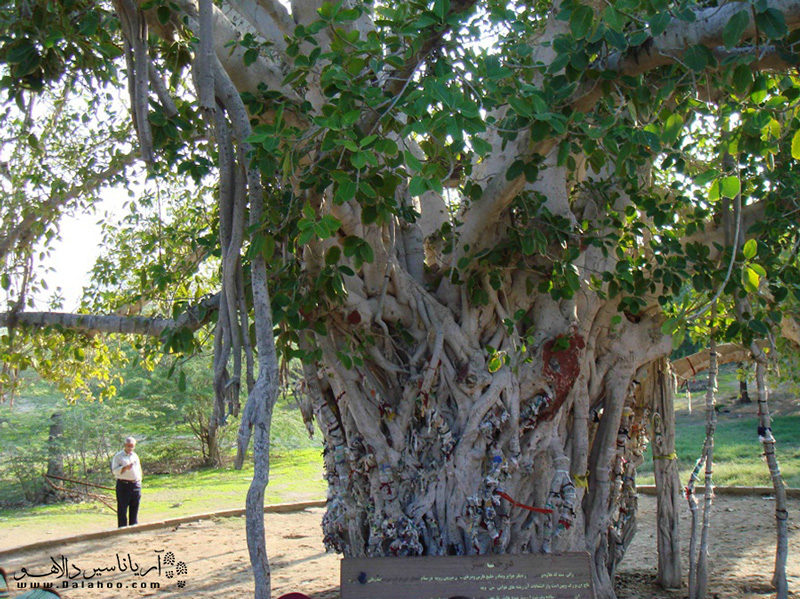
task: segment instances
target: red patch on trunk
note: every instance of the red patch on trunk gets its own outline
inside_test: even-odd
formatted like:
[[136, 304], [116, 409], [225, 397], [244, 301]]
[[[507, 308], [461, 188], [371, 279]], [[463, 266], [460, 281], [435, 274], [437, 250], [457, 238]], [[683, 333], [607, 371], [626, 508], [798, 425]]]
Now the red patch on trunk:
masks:
[[[555, 394], [550, 404], [538, 417], [543, 420], [549, 420], [562, 406], [580, 372], [580, 359], [582, 352], [586, 345], [584, 340], [579, 334], [571, 337], [561, 337], [547, 341], [544, 346], [542, 355], [543, 363], [543, 373], [552, 384]], [[564, 349], [554, 350], [554, 346], [561, 339], [566, 339], [570, 345]], [[558, 345], [562, 346], [565, 342], [561, 341]]]
[[347, 317], [348, 323], [352, 325], [356, 325], [361, 322], [362, 318], [358, 310], [353, 310]]

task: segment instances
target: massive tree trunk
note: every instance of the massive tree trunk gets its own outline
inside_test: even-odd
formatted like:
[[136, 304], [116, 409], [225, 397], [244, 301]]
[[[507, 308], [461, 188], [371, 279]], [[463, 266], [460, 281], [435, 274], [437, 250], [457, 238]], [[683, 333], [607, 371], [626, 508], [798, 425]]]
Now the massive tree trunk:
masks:
[[[323, 523], [326, 546], [350, 556], [470, 554], [588, 550], [592, 555], [597, 596], [614, 597], [611, 571], [623, 555], [635, 517], [635, 468], [641, 461], [648, 428], [649, 397], [637, 399], [636, 389], [646, 378], [660, 376], [650, 363], [669, 354], [671, 341], [661, 333], [659, 320], [646, 315], [612, 324], [613, 310], [587, 293], [581, 301], [555, 301], [545, 294], [528, 296], [524, 282], [532, 273], [509, 272], [502, 295], [485, 286], [490, 301], [478, 307], [463, 299], [459, 319], [431, 293], [416, 283], [390, 258], [384, 261], [389, 282], [381, 295], [363, 298], [361, 306], [347, 306], [338, 325], [316, 340], [322, 349], [322, 368], [307, 370], [314, 409], [325, 437], [325, 464], [332, 497]], [[513, 502], [551, 511], [543, 514], [518, 507]], [[353, 356], [351, 347], [367, 346], [367, 355]], [[342, 356], [352, 357], [351, 368], [341, 368]], [[383, 314], [364, 310], [381, 302]], [[506, 321], [513, 314], [528, 327]]]

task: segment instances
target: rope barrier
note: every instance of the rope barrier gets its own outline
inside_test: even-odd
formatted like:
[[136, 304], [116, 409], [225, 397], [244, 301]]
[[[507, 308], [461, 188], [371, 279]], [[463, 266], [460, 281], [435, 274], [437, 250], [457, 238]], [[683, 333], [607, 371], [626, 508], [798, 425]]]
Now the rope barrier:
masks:
[[508, 495], [502, 491], [496, 490], [495, 493], [513, 505], [513, 506], [522, 508], [533, 512], [545, 514], [553, 514], [553, 509], [541, 508], [535, 507], [520, 503], [513, 499]]

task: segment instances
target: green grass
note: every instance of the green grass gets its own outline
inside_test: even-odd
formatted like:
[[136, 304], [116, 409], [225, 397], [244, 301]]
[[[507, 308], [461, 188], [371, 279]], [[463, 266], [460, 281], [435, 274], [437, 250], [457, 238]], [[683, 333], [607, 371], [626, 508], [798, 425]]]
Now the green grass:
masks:
[[[216, 469], [203, 469], [176, 475], [154, 475], [145, 477], [140, 521], [144, 523], [196, 514], [233, 509], [244, 508], [246, 495], [253, 475], [252, 463], [238, 471], [232, 468]], [[115, 527], [115, 517], [113, 512], [98, 502], [32, 506], [25, 508], [0, 510], [0, 538], [10, 538], [10, 545], [25, 544], [25, 535], [39, 538], [48, 530], [73, 530], [72, 534]], [[271, 456], [270, 481], [264, 502], [271, 504], [324, 499], [326, 486], [323, 474], [321, 450], [305, 449]]]
[[[767, 466], [762, 457], [762, 447], [757, 438], [757, 422], [754, 416], [737, 418], [723, 413], [719, 415], [715, 437], [714, 464], [714, 483], [718, 486], [771, 486], [772, 483]], [[784, 481], [788, 487], [800, 488], [800, 415], [773, 417], [772, 431], [778, 442], [776, 451]], [[694, 415], [679, 413], [677, 417], [676, 449], [678, 456], [681, 482], [685, 484], [701, 452], [705, 437], [705, 418], [702, 411], [695, 411]], [[640, 469], [637, 481], [641, 484], [653, 484], [652, 458], [648, 450], [646, 461]]]

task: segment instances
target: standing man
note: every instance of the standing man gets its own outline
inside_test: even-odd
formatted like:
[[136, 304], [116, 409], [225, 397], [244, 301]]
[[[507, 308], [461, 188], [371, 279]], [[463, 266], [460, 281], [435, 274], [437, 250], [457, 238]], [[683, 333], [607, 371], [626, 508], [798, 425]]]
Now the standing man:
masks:
[[113, 457], [111, 465], [112, 471], [116, 479], [116, 491], [117, 505], [118, 527], [124, 527], [128, 525], [134, 525], [138, 523], [138, 513], [141, 497], [142, 470], [138, 455], [134, 451], [136, 444], [136, 439], [130, 436], [125, 439], [124, 448]]

